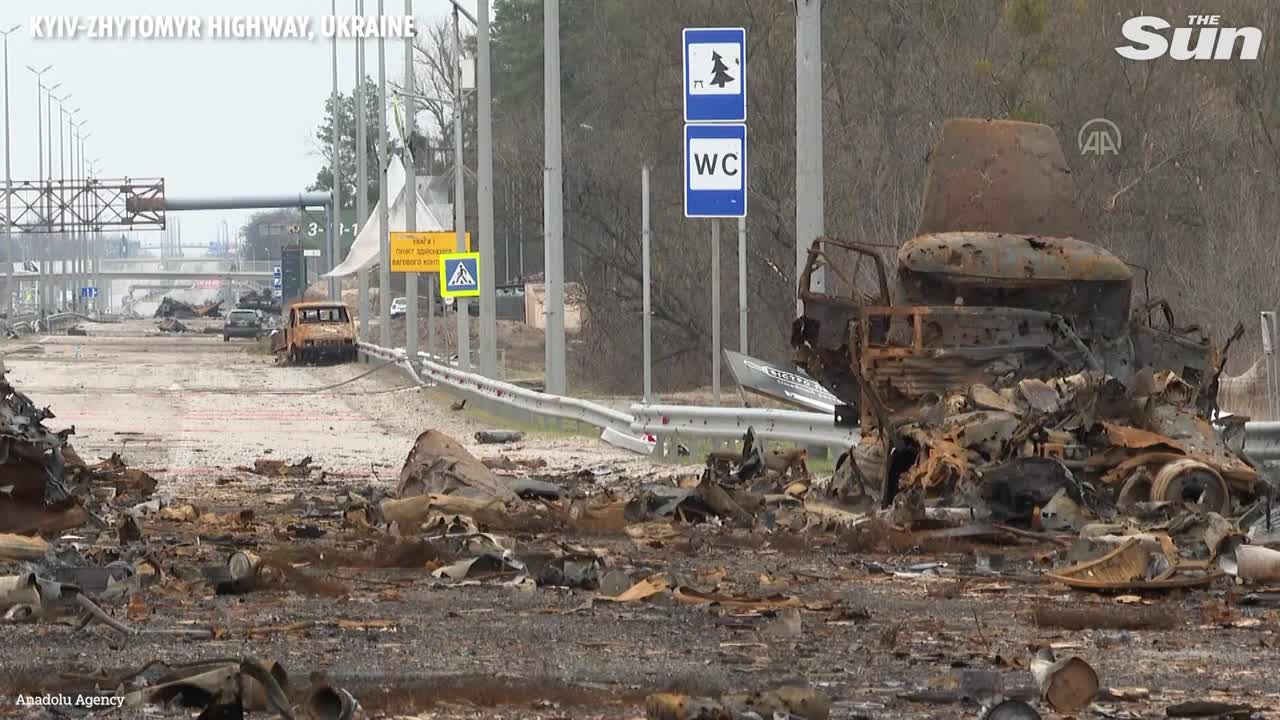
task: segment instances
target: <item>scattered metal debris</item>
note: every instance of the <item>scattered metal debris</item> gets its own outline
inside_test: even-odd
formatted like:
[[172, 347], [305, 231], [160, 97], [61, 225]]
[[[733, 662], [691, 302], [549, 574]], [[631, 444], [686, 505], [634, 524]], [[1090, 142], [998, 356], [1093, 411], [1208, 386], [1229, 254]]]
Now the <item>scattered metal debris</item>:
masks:
[[519, 431], [499, 430], [477, 431], [474, 436], [477, 443], [486, 444], [502, 444], [516, 442], [520, 441], [525, 437], [525, 433]]
[[221, 316], [221, 310], [222, 300], [199, 305], [194, 305], [166, 296], [162, 300], [154, 314], [155, 318], [181, 319], [204, 318], [216, 318]]

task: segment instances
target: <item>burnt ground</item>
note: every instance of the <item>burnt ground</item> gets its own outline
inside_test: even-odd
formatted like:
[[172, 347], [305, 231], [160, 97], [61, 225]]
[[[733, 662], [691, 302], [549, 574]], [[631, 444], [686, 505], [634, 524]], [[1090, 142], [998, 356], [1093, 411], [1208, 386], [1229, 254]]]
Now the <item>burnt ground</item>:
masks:
[[[1275, 669], [1280, 611], [1240, 605], [1242, 591], [1227, 586], [1130, 598], [1092, 595], [1041, 582], [1040, 573], [1059, 560], [1060, 546], [1037, 540], [928, 542], [902, 532], [869, 539], [832, 531], [752, 530], [664, 523], [586, 529], [506, 529], [518, 555], [532, 556], [560, 543], [591, 549], [634, 581], [661, 574], [672, 584], [743, 598], [794, 597], [799, 610], [762, 605], [684, 604], [667, 592], [639, 602], [608, 602], [591, 590], [506, 584], [510, 574], [451, 581], [433, 577], [440, 550], [343, 523], [335, 498], [390, 487], [417, 432], [434, 426], [465, 440], [481, 421], [448, 411], [448, 396], [407, 388], [391, 373], [375, 373], [330, 391], [308, 392], [364, 373], [369, 367], [278, 368], [251, 346], [202, 337], [152, 338], [141, 325], [99, 330], [99, 337], [33, 339], [6, 360], [13, 383], [60, 415], [49, 425], [76, 424], [76, 449], [90, 459], [124, 448], [125, 460], [154, 474], [172, 509], [195, 504], [201, 515], [147, 516], [141, 523], [147, 551], [162, 569], [162, 579], [107, 607], [114, 616], [144, 629], [207, 628], [209, 639], [180, 639], [158, 633], [127, 637], [98, 624], [77, 632], [73, 616], [0, 626], [0, 716], [28, 717], [32, 710], [12, 705], [17, 693], [78, 692], [157, 658], [172, 663], [242, 655], [279, 661], [290, 674], [293, 698], [301, 704], [310, 673], [320, 671], [356, 695], [369, 717], [478, 718], [643, 718], [646, 694], [671, 689], [709, 695], [800, 682], [830, 696], [836, 718], [973, 718], [978, 706], [956, 699], [974, 678], [991, 672], [1011, 695], [1031, 687], [1028, 647], [1048, 645], [1091, 662], [1105, 687], [1134, 700], [1104, 699], [1076, 717], [1162, 718], [1168, 704], [1217, 698], [1265, 709], [1258, 717], [1280, 717], [1280, 684]], [[547, 434], [510, 446], [468, 446], [480, 457], [546, 458], [546, 477], [576, 495], [595, 497], [658, 477], [679, 476], [697, 468], [650, 465], [585, 438]], [[1070, 630], [1036, 627], [1032, 612], [1043, 606], [1111, 608], [1129, 606], [1172, 621], [1165, 630]], [[280, 580], [242, 594], [218, 595], [197, 571], [239, 549], [250, 549], [282, 567]], [[260, 457], [296, 460], [307, 453], [325, 470], [306, 478], [267, 478], [236, 469]], [[105, 564], [119, 555], [116, 533], [85, 530], [74, 543], [87, 564]], [[191, 717], [189, 709], [147, 707], [147, 717]], [[145, 711], [131, 708], [94, 715], [136, 717]]]

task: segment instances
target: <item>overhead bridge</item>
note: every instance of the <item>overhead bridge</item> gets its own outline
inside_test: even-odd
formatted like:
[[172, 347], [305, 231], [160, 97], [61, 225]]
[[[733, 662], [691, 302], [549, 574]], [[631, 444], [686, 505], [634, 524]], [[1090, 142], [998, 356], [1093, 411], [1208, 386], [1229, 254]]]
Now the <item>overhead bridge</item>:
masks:
[[[186, 271], [176, 270], [136, 271], [104, 270], [95, 274], [106, 280], [122, 279], [137, 280], [188, 280], [211, 279], [250, 280], [267, 282], [271, 280], [273, 273], [266, 271], [233, 270], [229, 271]], [[47, 277], [42, 273], [23, 273], [14, 277], [20, 280], [39, 280]], [[47, 275], [49, 279], [64, 279], [66, 275], [55, 273]]]

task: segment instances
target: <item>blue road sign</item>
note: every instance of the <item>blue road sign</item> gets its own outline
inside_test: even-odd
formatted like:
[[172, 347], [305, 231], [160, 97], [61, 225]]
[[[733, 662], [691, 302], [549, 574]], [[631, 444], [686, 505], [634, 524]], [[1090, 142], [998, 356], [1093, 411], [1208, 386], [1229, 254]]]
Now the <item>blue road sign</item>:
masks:
[[747, 182], [746, 127], [741, 124], [714, 125], [706, 124], [685, 124], [685, 173], [684, 178], [685, 214], [686, 218], [705, 217], [745, 217], [747, 206], [746, 192]]
[[94, 298], [98, 297], [98, 287], [82, 287], [80, 295], [83, 298]]
[[684, 28], [683, 38], [684, 122], [742, 123], [746, 121], [746, 61], [745, 28]]
[[478, 282], [480, 274], [479, 261], [481, 255], [477, 252], [443, 254], [439, 256], [440, 266], [439, 270], [441, 283], [441, 296], [445, 298], [478, 297], [480, 293]]

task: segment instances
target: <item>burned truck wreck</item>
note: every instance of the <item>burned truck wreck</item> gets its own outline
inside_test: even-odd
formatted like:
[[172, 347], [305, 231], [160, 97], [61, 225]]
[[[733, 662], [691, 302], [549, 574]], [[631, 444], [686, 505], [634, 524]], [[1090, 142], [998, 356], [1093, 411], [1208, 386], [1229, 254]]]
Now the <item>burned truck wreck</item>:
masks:
[[929, 157], [918, 233], [896, 249], [896, 269], [887, 268], [879, 246], [823, 237], [812, 243], [798, 289], [804, 312], [793, 324], [791, 342], [798, 364], [856, 411], [862, 438], [838, 463], [837, 485], [869, 486], [887, 507], [900, 492], [982, 498], [998, 514], [1025, 516], [1065, 487], [1078, 503], [1085, 492], [1116, 503], [1176, 501], [1223, 513], [1262, 490], [1257, 469], [1231, 449], [1211, 423], [1226, 350], [1243, 331], [1242, 325], [1219, 348], [1202, 328], [1178, 326], [1166, 301], [1134, 298], [1139, 270], [1089, 240], [1085, 219], [1074, 204], [1075, 188], [1055, 132], [1047, 126], [1019, 122], [961, 119], [948, 121]]

